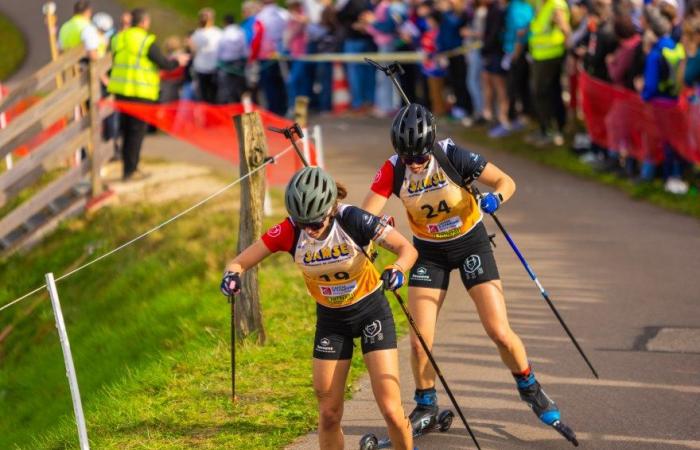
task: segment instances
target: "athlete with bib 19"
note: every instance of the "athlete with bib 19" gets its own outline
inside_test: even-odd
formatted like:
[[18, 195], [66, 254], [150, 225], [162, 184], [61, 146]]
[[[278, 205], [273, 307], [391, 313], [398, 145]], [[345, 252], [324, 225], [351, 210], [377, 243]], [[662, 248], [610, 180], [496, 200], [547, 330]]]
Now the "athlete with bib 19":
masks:
[[[392, 194], [400, 198], [405, 207], [419, 257], [409, 274], [409, 310], [428, 346], [433, 347], [437, 317], [445, 297], [451, 271], [458, 268], [463, 283], [474, 302], [481, 321], [488, 335], [497, 346], [502, 360], [514, 376], [521, 399], [530, 405], [538, 417], [549, 426], [559, 422], [559, 411], [555, 403], [544, 393], [529, 364], [522, 341], [509, 325], [501, 281], [485, 227], [482, 222], [482, 212], [493, 213], [514, 194], [515, 184], [508, 175], [480, 155], [458, 147], [449, 138], [435, 143], [436, 125], [431, 112], [419, 104], [409, 104], [398, 112], [392, 124], [391, 139], [396, 154], [386, 161], [377, 173], [362, 208], [373, 214], [379, 214]], [[413, 331], [411, 337], [411, 361], [416, 388], [415, 395], [417, 406], [409, 416], [414, 428], [421, 427], [427, 416], [433, 420], [438, 411], [434, 371]], [[463, 186], [477, 180], [493, 190], [476, 200]], [[460, 177], [461, 185], [448, 176], [438, 159], [451, 166], [451, 172]]]
[[[359, 336], [374, 395], [388, 428], [395, 449], [414, 449], [410, 423], [405, 414], [400, 397], [397, 343], [394, 320], [383, 289], [395, 290], [403, 285], [406, 271], [411, 268], [418, 255], [411, 243], [384, 220], [355, 207], [337, 202], [346, 196], [346, 191], [325, 171], [317, 167], [306, 167], [295, 174], [286, 188], [285, 202], [289, 217], [268, 230], [262, 237], [228, 263], [221, 285], [222, 293], [231, 296], [241, 289], [241, 273], [256, 265], [272, 253], [282, 251], [290, 253], [302, 274], [309, 293], [317, 303], [317, 320], [313, 356], [313, 384], [319, 406], [319, 445], [322, 450], [344, 449], [344, 439], [340, 424], [342, 416], [345, 387], [353, 350], [353, 339]], [[379, 274], [366, 255], [372, 241], [398, 255], [396, 261]]]

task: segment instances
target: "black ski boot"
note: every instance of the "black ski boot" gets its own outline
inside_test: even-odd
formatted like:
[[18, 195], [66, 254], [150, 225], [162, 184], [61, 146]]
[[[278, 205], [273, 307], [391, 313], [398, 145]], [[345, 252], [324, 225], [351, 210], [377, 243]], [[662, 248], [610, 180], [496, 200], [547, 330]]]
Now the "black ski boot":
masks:
[[558, 407], [555, 402], [548, 397], [535, 377], [534, 373], [530, 367], [525, 374], [514, 374], [520, 397], [523, 401], [529, 405], [537, 417], [545, 424], [552, 427], [575, 446], [578, 446], [578, 442], [572, 429], [561, 421], [561, 415]]
[[439, 409], [437, 405], [437, 397], [435, 388], [431, 388], [429, 389], [416, 389], [414, 397], [417, 404], [413, 411], [410, 413], [409, 417], [413, 430], [414, 434], [422, 434], [423, 430], [431, 428], [435, 426]]

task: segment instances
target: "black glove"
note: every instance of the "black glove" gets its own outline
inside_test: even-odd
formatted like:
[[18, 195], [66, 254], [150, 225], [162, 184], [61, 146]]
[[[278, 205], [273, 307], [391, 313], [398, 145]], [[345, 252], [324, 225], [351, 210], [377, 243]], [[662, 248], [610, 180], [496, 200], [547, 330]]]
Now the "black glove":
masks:
[[241, 282], [240, 273], [236, 272], [226, 271], [224, 274], [220, 287], [222, 294], [226, 296], [231, 296], [239, 293], [241, 289]]
[[394, 291], [398, 289], [403, 285], [405, 281], [405, 277], [402, 271], [398, 266], [394, 265], [390, 265], [385, 268], [380, 278], [383, 282], [383, 289], [388, 290]]

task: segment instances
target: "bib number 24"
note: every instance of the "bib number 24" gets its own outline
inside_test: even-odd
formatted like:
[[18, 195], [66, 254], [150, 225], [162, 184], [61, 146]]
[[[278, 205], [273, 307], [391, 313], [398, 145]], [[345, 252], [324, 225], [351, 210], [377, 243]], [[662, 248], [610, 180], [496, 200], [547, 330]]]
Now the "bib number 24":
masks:
[[437, 217], [439, 212], [443, 212], [447, 214], [450, 213], [451, 209], [447, 204], [445, 200], [441, 200], [438, 205], [436, 210], [432, 205], [428, 204], [422, 205], [421, 210], [426, 210], [426, 218], [433, 218]]

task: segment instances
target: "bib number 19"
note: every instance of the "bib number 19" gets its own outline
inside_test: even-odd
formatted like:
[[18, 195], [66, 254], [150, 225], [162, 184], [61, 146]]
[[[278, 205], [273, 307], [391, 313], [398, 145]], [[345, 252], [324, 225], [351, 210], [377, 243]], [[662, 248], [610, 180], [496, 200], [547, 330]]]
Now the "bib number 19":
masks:
[[[339, 280], [345, 280], [349, 279], [349, 274], [348, 272], [344, 272], [340, 271], [342, 272], [337, 272], [333, 275], [334, 279]], [[331, 278], [328, 274], [324, 274], [319, 277], [325, 281], [330, 282]]]

